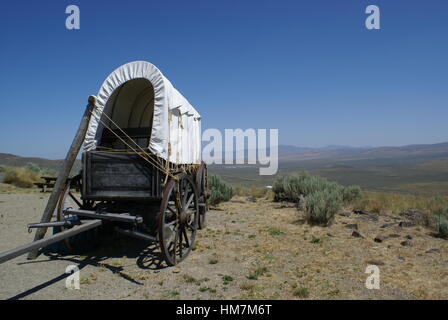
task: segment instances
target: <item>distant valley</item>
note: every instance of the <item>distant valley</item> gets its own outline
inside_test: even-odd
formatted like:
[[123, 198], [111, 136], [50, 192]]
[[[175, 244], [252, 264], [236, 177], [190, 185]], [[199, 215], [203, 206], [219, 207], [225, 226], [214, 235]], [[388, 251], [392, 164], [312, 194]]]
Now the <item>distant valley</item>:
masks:
[[[399, 147], [358, 148], [341, 146], [342, 147], [306, 148], [290, 146], [279, 146], [279, 168], [278, 175], [301, 170], [306, 170], [333, 180], [345, 185], [356, 184], [367, 190], [376, 191], [383, 191], [406, 192], [421, 194], [448, 194], [448, 143], [440, 143], [436, 144], [429, 144], [411, 145]], [[210, 171], [219, 174], [226, 180], [234, 185], [247, 186], [256, 186], [271, 185], [276, 177], [272, 176], [258, 176], [258, 165], [210, 165]]]
[[[279, 170], [276, 176], [259, 176], [258, 165], [209, 165], [210, 172], [221, 175], [227, 181], [236, 186], [260, 186], [271, 185], [277, 176], [295, 171], [306, 170], [333, 180], [345, 185], [356, 184], [367, 190], [378, 191], [408, 192], [422, 194], [448, 194], [448, 143], [410, 145], [398, 147], [368, 147], [330, 146], [322, 148], [311, 148], [281, 145], [278, 149], [279, 153]], [[29, 162], [35, 163], [42, 167], [59, 170], [63, 160], [51, 160], [42, 158], [24, 157], [8, 154], [0, 153], [0, 165], [7, 166], [24, 166]], [[78, 172], [81, 168], [81, 161], [77, 159], [72, 173]]]

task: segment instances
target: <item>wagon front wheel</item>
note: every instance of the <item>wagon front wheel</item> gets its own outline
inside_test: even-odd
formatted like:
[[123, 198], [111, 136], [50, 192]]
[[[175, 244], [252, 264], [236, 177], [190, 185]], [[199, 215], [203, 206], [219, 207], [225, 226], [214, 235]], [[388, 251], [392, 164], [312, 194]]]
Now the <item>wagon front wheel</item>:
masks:
[[[57, 221], [63, 221], [67, 220], [75, 221], [74, 217], [66, 217], [63, 211], [70, 208], [73, 209], [92, 209], [93, 205], [93, 202], [89, 202], [83, 201], [77, 192], [81, 189], [80, 180], [80, 175], [68, 180], [59, 199], [56, 210], [56, 215]], [[64, 252], [70, 252], [70, 253], [94, 250], [98, 242], [98, 230], [94, 229], [74, 236], [70, 238], [67, 238], [62, 241], [63, 245], [55, 246], [56, 250]], [[61, 232], [72, 227], [58, 227], [54, 232]]]
[[173, 266], [185, 259], [191, 251], [193, 247], [198, 226], [199, 211], [198, 206], [198, 193], [193, 180], [186, 174], [180, 174], [169, 180], [165, 187], [160, 210], [158, 229], [159, 242], [162, 254], [168, 265]]

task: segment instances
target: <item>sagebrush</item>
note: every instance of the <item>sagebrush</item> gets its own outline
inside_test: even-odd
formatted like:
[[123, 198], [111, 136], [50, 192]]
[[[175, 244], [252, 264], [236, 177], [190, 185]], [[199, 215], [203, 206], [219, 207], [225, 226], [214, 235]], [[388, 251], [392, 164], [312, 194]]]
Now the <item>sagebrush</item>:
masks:
[[435, 213], [434, 218], [434, 225], [435, 229], [440, 237], [447, 238], [448, 238], [448, 208], [444, 208], [439, 210]]
[[218, 175], [208, 174], [208, 184], [210, 195], [208, 201], [210, 205], [216, 205], [222, 202], [229, 201], [232, 197], [234, 195], [234, 191], [232, 187], [221, 179]]
[[333, 221], [335, 215], [341, 208], [343, 203], [342, 194], [338, 190], [332, 189], [324, 189], [312, 193], [308, 195], [305, 199], [305, 206], [306, 210], [305, 215], [306, 220], [311, 224], [327, 225]]
[[57, 172], [55, 170], [43, 167], [35, 163], [31, 162], [30, 162], [26, 164], [24, 168], [44, 176], [57, 176]]
[[323, 177], [310, 175], [308, 172], [300, 172], [287, 175], [279, 178], [274, 182], [273, 189], [276, 201], [292, 201], [298, 203], [300, 209], [305, 211], [305, 216], [307, 221], [312, 224], [318, 224], [327, 225], [332, 221], [334, 216], [341, 208], [344, 203], [348, 204], [361, 198], [361, 188], [358, 186], [353, 186], [345, 187], [338, 184]]

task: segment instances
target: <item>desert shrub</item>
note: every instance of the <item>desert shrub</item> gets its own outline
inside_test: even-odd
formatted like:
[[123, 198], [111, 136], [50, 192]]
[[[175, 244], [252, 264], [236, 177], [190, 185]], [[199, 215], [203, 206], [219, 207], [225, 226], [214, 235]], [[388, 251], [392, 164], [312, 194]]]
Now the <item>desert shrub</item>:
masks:
[[[313, 176], [306, 172], [290, 174], [279, 178], [274, 182], [273, 191], [275, 194], [275, 199], [278, 200], [299, 202], [301, 195], [305, 197], [318, 191], [327, 190], [333, 190], [338, 192], [342, 192], [346, 189], [337, 183], [320, 176]], [[346, 196], [347, 200], [358, 197], [361, 191], [359, 187], [347, 187]]]
[[40, 175], [37, 173], [28, 169], [24, 168], [10, 167], [6, 169], [4, 179], [4, 183], [11, 184], [18, 187], [25, 188], [30, 188], [34, 186], [34, 183], [40, 181]]
[[344, 203], [350, 203], [357, 200], [361, 199], [361, 188], [358, 186], [349, 186], [342, 189], [342, 195]]
[[25, 169], [27, 169], [34, 172], [39, 173], [40, 173], [42, 169], [39, 165], [35, 163], [30, 162], [25, 165]]
[[330, 224], [333, 220], [336, 213], [341, 209], [343, 202], [343, 198], [342, 194], [341, 189], [327, 189], [320, 190], [312, 193], [305, 197], [305, 206], [306, 210], [305, 217], [306, 221], [311, 224], [326, 225]]
[[358, 186], [354, 186], [344, 187], [335, 182], [319, 176], [313, 176], [306, 172], [301, 172], [284, 176], [279, 178], [274, 182], [273, 189], [277, 200], [296, 201], [300, 198], [300, 195], [306, 196], [315, 192], [327, 189], [332, 190], [336, 190], [343, 193], [343, 198], [344, 202], [350, 202], [361, 197], [361, 188]]
[[361, 198], [361, 188], [357, 186], [344, 187], [335, 182], [329, 180], [323, 177], [310, 175], [308, 172], [301, 172], [287, 175], [277, 179], [274, 183], [273, 188], [275, 195], [275, 200], [280, 201], [290, 201], [297, 202], [299, 210], [304, 211], [306, 215], [306, 220], [311, 224], [327, 225], [332, 221], [335, 214], [341, 208], [343, 204], [348, 204]]
[[300, 191], [298, 188], [300, 185], [300, 178], [298, 174], [290, 174], [292, 175], [287, 175], [276, 179], [273, 185], [273, 189], [272, 189], [275, 194], [275, 199], [278, 201], [282, 200], [289, 201], [297, 201], [296, 195], [298, 195]]
[[434, 214], [434, 225], [435, 229], [438, 233], [438, 235], [444, 238], [448, 238], [448, 209], [446, 208], [445, 208], [440, 210]]
[[208, 200], [210, 205], [216, 205], [221, 202], [228, 201], [233, 197], [234, 191], [232, 187], [228, 184], [223, 181], [220, 177], [216, 175], [210, 174], [208, 177], [208, 184], [210, 193], [210, 197]]
[[301, 172], [287, 175], [276, 179], [273, 186], [273, 190], [276, 196], [277, 201], [278, 200], [293, 201], [298, 202], [300, 195], [306, 195], [312, 192], [314, 189], [319, 188], [319, 184], [322, 184], [318, 177], [313, 177], [306, 172]]
[[25, 169], [27, 169], [36, 173], [43, 175], [51, 176], [55, 176], [57, 175], [56, 171], [53, 170], [48, 168], [42, 167], [36, 163], [30, 162], [25, 165]]

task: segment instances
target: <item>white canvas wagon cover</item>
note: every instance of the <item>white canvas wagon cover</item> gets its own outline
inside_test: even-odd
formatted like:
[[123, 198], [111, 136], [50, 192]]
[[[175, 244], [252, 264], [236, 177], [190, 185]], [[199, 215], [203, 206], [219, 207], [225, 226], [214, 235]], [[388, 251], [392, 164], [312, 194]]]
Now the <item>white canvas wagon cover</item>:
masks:
[[[84, 143], [84, 149], [87, 151], [96, 149], [104, 129], [104, 122], [108, 117], [121, 128], [148, 128], [150, 132], [149, 145], [145, 146], [152, 153], [164, 159], [177, 164], [198, 164], [201, 160], [201, 117], [192, 105], [176, 90], [168, 79], [153, 64], [143, 61], [134, 61], [121, 66], [111, 73], [106, 79], [99, 90], [96, 101], [96, 107], [90, 120]], [[103, 112], [107, 115], [106, 119], [102, 117]]]

